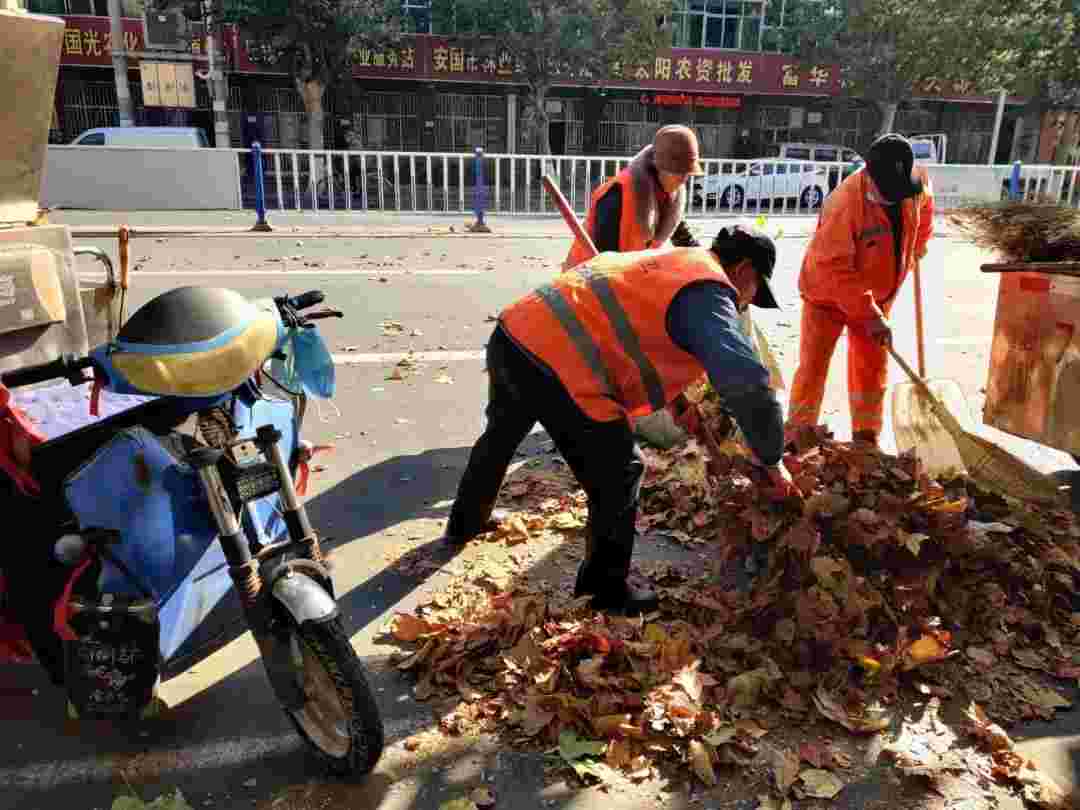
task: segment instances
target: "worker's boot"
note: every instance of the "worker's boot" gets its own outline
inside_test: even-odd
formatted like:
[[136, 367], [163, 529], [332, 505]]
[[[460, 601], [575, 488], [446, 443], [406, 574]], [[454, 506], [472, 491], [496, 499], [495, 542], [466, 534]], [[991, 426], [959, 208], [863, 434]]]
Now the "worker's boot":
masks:
[[460, 519], [457, 513], [453, 510], [441, 540], [445, 544], [459, 548], [481, 534], [493, 531], [509, 517], [508, 513], [504, 510], [494, 508], [492, 503], [481, 511], [487, 517], [479, 523], [479, 528], [471, 529], [461, 525], [464, 521]]
[[658, 596], [650, 589], [635, 587], [628, 582], [630, 565], [636, 533], [633, 520], [636, 510], [631, 510], [629, 526], [623, 525], [620, 531], [610, 532], [605, 538], [596, 538], [591, 526], [587, 532], [587, 543], [585, 560], [579, 570], [574, 591], [575, 597], [592, 595], [591, 605], [594, 609], [617, 615], [630, 616], [640, 616], [657, 610], [659, 606]]
[[853, 432], [853, 442], [857, 444], [868, 445], [876, 449], [878, 448], [878, 436], [876, 432], [872, 430], [861, 430]]

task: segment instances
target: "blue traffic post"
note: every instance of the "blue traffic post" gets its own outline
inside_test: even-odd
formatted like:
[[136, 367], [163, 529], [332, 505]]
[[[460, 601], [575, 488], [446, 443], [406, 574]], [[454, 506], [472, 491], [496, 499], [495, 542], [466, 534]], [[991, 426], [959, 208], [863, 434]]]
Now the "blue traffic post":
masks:
[[1015, 201], [1021, 199], [1020, 187], [1021, 173], [1021, 161], [1014, 161], [1010, 178], [1009, 193], [1010, 199]]
[[253, 142], [252, 147], [253, 154], [257, 220], [251, 231], [257, 232], [269, 232], [273, 230], [266, 220], [265, 190], [262, 148], [260, 142]]
[[480, 233], [490, 233], [491, 229], [484, 223], [484, 209], [486, 202], [486, 188], [484, 182], [483, 160], [485, 151], [478, 146], [475, 150], [474, 167], [474, 212], [477, 219], [472, 225], [468, 226], [470, 231]]

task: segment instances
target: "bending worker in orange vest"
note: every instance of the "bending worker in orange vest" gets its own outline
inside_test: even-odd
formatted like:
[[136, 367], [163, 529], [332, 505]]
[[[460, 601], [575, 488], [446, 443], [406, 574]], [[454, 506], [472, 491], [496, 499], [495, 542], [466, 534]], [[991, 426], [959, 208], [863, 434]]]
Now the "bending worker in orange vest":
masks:
[[[706, 372], [736, 419], [773, 487], [786, 496], [796, 492], [780, 463], [783, 444], [783, 417], [765, 369], [738, 324], [738, 311], [749, 305], [778, 308], [769, 284], [775, 262], [775, 246], [766, 235], [739, 227], [721, 230], [710, 249], [689, 248], [621, 254], [603, 253], [503, 309], [486, 350], [490, 389], [486, 429], [473, 449], [452, 509], [444, 540], [458, 545], [489, 529], [493, 505], [517, 447], [539, 420], [587, 493], [589, 508], [587, 554], [577, 576], [576, 595], [592, 594], [595, 608], [634, 616], [657, 606], [655, 594], [628, 585], [644, 459], [635, 442], [629, 420], [661, 409]], [[693, 433], [698, 428], [696, 407], [682, 413], [682, 424]]]
[[845, 179], [826, 201], [802, 264], [798, 286], [803, 300], [799, 359], [789, 402], [788, 437], [800, 427], [817, 425], [830, 362], [841, 331], [848, 329], [848, 387], [854, 440], [877, 444], [882, 427], [887, 377], [886, 343], [892, 340], [887, 316], [910, 269], [925, 256], [933, 228], [933, 198], [927, 174], [920, 168], [914, 177], [914, 155], [910, 143], [900, 135], [890, 134], [877, 139], [869, 149], [865, 167]]
[[[653, 143], [639, 152], [616, 177], [601, 184], [593, 193], [584, 226], [599, 252], [628, 252], [662, 247], [669, 239], [676, 247], [700, 247], [683, 219], [686, 202], [686, 183], [688, 176], [703, 176], [698, 139], [692, 129], [679, 125], [667, 125], [658, 130]], [[585, 261], [592, 255], [584, 244], [575, 241], [563, 265], [566, 270]]]

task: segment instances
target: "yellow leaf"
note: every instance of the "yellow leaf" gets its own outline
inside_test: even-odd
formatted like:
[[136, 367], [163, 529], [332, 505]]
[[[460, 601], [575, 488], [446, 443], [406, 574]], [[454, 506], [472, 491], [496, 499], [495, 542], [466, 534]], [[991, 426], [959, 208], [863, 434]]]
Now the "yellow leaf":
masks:
[[801, 772], [798, 777], [802, 783], [802, 790], [805, 795], [814, 798], [831, 799], [840, 793], [844, 786], [843, 781], [829, 771], [818, 769], [808, 769]]
[[663, 643], [668, 637], [666, 632], [662, 626], [654, 623], [646, 626], [644, 632], [643, 637], [644, 641], [651, 643]]
[[689, 749], [690, 762], [695, 774], [709, 787], [717, 785], [717, 779], [713, 766], [711, 753], [704, 743], [698, 740], [692, 740]]
[[898, 537], [903, 545], [911, 551], [914, 556], [919, 556], [923, 542], [929, 539], [929, 535], [917, 533], [910, 534], [901, 529], [897, 529]]
[[439, 810], [478, 810], [476, 803], [467, 798], [459, 798], [444, 802], [439, 806]]

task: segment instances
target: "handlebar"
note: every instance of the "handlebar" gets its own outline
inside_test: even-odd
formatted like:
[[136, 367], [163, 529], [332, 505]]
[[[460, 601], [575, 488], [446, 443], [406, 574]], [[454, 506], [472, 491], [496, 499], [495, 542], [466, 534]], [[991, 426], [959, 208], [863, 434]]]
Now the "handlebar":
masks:
[[30, 366], [0, 374], [0, 383], [9, 388], [17, 388], [57, 379], [67, 379], [74, 385], [88, 382], [81, 373], [83, 369], [92, 368], [93, 362], [89, 357], [76, 358], [74, 354], [65, 354], [55, 360], [47, 363]]
[[299, 311], [306, 309], [321, 303], [325, 300], [325, 295], [322, 291], [316, 290], [312, 290], [291, 298], [286, 299], [288, 306], [294, 310]]
[[308, 321], [330, 318], [344, 318], [344, 312], [337, 310], [327, 309], [305, 315], [304, 319]]

